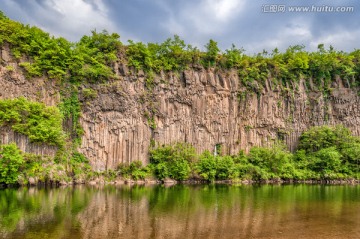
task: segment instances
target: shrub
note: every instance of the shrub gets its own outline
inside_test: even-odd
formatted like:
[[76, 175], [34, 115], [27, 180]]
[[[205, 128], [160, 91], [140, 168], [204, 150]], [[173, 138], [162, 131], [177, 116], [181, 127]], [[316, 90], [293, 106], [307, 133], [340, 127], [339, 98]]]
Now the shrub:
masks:
[[[283, 145], [275, 144], [272, 148], [267, 148], [255, 147], [251, 148], [248, 158], [249, 162], [255, 166], [258, 166], [261, 170], [265, 170], [267, 172], [266, 175], [267, 178], [263, 178], [266, 179], [279, 178], [286, 179], [290, 179], [294, 177], [295, 167], [292, 161], [292, 154], [286, 151]], [[265, 175], [265, 173], [259, 173], [259, 170], [255, 170], [257, 177], [260, 175]]]
[[196, 164], [195, 168], [197, 173], [204, 179], [207, 180], [211, 181], [215, 180], [216, 174], [216, 165], [217, 163], [214, 156], [208, 151], [206, 151], [200, 155], [199, 160]]
[[335, 126], [321, 126], [313, 127], [306, 131], [300, 136], [299, 149], [303, 149], [308, 153], [317, 151], [321, 149], [330, 147], [334, 146], [340, 149], [346, 144], [352, 143], [355, 139], [351, 134], [350, 130], [340, 125]]
[[317, 172], [326, 171], [330, 171], [337, 172], [341, 171], [340, 166], [341, 168], [341, 159], [342, 155], [338, 152], [334, 146], [333, 147], [325, 148], [318, 151], [313, 155], [317, 158], [316, 159], [313, 163], [312, 167], [314, 171], [319, 171]]
[[12, 144], [5, 145], [1, 145], [0, 148], [0, 182], [3, 183], [8, 184], [12, 184], [16, 183], [20, 174], [20, 173], [21, 166], [24, 162], [23, 156], [15, 143], [10, 143]]
[[168, 164], [169, 176], [170, 177], [173, 179], [178, 180], [185, 180], [189, 178], [190, 174], [191, 171], [190, 166], [188, 161], [184, 159], [176, 159], [178, 160], [174, 160], [172, 163]]
[[135, 180], [144, 179], [148, 176], [151, 175], [153, 168], [152, 170], [151, 166], [143, 167], [142, 162], [137, 160], [135, 161], [134, 161], [127, 166], [123, 164], [122, 164], [118, 166], [118, 170], [119, 170], [121, 175], [125, 178], [131, 178]]
[[155, 176], [161, 179], [168, 177], [170, 177], [176, 180], [186, 180], [190, 176], [192, 163], [196, 161], [196, 153], [194, 147], [188, 144], [182, 143], [177, 143], [172, 145], [164, 145], [150, 150], [150, 161], [154, 166], [154, 170]]
[[205, 46], [206, 50], [205, 61], [209, 66], [214, 66], [216, 62], [216, 60], [220, 51], [220, 49], [218, 47], [218, 43], [215, 41], [211, 39], [210, 39], [208, 43]]
[[17, 99], [10, 99], [0, 100], [0, 126], [10, 126], [14, 131], [28, 136], [31, 142], [40, 142], [61, 147], [65, 144], [65, 135], [62, 129], [62, 117], [57, 107], [48, 107], [41, 103], [28, 101], [24, 98], [19, 98]]
[[216, 178], [220, 180], [231, 179], [235, 178], [238, 176], [238, 172], [236, 170], [234, 162], [231, 156], [224, 156], [220, 157], [217, 157], [216, 160]]

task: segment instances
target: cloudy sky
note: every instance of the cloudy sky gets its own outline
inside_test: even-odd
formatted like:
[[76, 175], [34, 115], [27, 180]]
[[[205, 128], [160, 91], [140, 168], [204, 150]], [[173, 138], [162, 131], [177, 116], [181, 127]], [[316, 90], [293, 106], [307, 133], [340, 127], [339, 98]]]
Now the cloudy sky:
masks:
[[[305, 45], [307, 50], [315, 50], [318, 44], [332, 45], [339, 50], [349, 51], [360, 48], [360, 1], [356, 0], [0, 0], [0, 8], [8, 17], [26, 24], [35, 25], [56, 36], [62, 36], [72, 41], [78, 41], [82, 35], [89, 34], [91, 30], [95, 29], [99, 31], [106, 29], [110, 32], [116, 32], [120, 34], [122, 43], [130, 39], [137, 41], [150, 42], [161, 42], [177, 33], [187, 43], [197, 46], [201, 49], [211, 39], [217, 40], [222, 49], [230, 48], [233, 42], [237, 47], [242, 47], [250, 54], [264, 50], [271, 50], [277, 47], [284, 51], [288, 46], [300, 44]], [[294, 6], [306, 7], [300, 12], [294, 12]], [[349, 11], [345, 9], [351, 7]]]

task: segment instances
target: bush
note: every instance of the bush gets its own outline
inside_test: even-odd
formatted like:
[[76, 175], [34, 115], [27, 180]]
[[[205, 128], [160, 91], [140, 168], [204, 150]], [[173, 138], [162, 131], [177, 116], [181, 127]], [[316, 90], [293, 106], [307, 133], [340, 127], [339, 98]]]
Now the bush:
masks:
[[91, 174], [91, 167], [89, 163], [89, 160], [82, 154], [78, 152], [73, 152], [73, 153], [70, 159], [70, 163], [72, 176], [73, 176], [77, 179], [83, 179], [87, 178], [88, 175]]
[[330, 147], [334, 146], [340, 150], [345, 145], [357, 140], [351, 136], [350, 130], [340, 125], [336, 126], [321, 126], [313, 127], [306, 131], [300, 136], [299, 149], [304, 149], [307, 153], [315, 152], [321, 149]]
[[349, 173], [352, 172], [359, 172], [360, 151], [360, 143], [350, 143], [352, 144], [348, 144], [344, 145], [340, 152], [341, 152], [342, 156], [343, 156], [342, 160], [343, 160], [350, 171]]
[[154, 171], [156, 178], [163, 179], [167, 177], [170, 177], [176, 180], [185, 180], [189, 178], [191, 171], [191, 167], [193, 163], [196, 159], [196, 153], [194, 147], [188, 144], [182, 143], [178, 143], [171, 145], [164, 145], [150, 150], [150, 163], [154, 165]]
[[20, 174], [20, 173], [21, 166], [24, 162], [23, 156], [15, 143], [10, 143], [12, 144], [5, 145], [1, 145], [0, 148], [0, 182], [3, 183], [8, 184], [12, 184], [16, 183]]
[[216, 178], [220, 180], [232, 179], [237, 177], [238, 176], [238, 172], [236, 170], [234, 162], [231, 156], [224, 156], [220, 157], [217, 157], [216, 160]]
[[169, 173], [168, 164], [164, 162], [160, 162], [162, 163], [155, 164], [154, 167], [154, 173], [157, 178], [161, 180], [165, 179], [165, 178], [169, 177]]
[[122, 164], [118, 166], [118, 170], [123, 177], [126, 178], [131, 178], [135, 180], [144, 179], [148, 176], [150, 176], [153, 170], [151, 167], [152, 166], [143, 167], [142, 162], [140, 161], [134, 161], [127, 166], [123, 164]]
[[200, 155], [199, 160], [196, 164], [195, 169], [196, 171], [203, 179], [211, 181], [215, 180], [216, 176], [216, 167], [217, 163], [214, 156], [208, 151], [206, 151]]
[[265, 174], [267, 178], [262, 179], [274, 179], [278, 178], [287, 179], [293, 179], [295, 172], [295, 167], [292, 161], [292, 154], [286, 151], [283, 145], [275, 144], [272, 148], [267, 148], [255, 147], [251, 148], [248, 158], [249, 162], [255, 166], [258, 166], [261, 170], [265, 170], [265, 172], [261, 172], [255, 169], [256, 177], [258, 177]]
[[189, 162], [183, 159], [176, 159], [178, 160], [175, 160], [170, 164], [168, 166], [169, 173], [169, 177], [176, 180], [185, 180], [189, 178], [191, 171], [190, 167]]
[[314, 154], [316, 160], [314, 160], [313, 165], [309, 165], [313, 170], [317, 172], [326, 171], [338, 172], [341, 171], [341, 159], [342, 155], [338, 152], [334, 146], [333, 147], [325, 148], [318, 151]]
[[31, 142], [41, 142], [60, 147], [64, 146], [65, 140], [65, 135], [62, 129], [62, 116], [57, 107], [48, 107], [41, 103], [28, 101], [24, 97], [16, 99], [10, 99], [0, 100], [0, 126], [10, 126], [14, 131], [28, 136]]

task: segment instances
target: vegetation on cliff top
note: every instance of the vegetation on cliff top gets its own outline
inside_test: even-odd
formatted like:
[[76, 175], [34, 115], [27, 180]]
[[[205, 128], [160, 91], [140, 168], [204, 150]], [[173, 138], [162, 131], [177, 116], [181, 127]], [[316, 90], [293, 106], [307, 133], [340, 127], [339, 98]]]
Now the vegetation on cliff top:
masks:
[[8, 43], [15, 57], [22, 60], [21, 64], [30, 76], [39, 76], [45, 74], [52, 78], [59, 78], [71, 81], [89, 81], [96, 82], [111, 79], [117, 77], [112, 67], [114, 62], [118, 59], [137, 69], [142, 69], [147, 72], [178, 71], [193, 67], [215, 67], [223, 69], [237, 69], [242, 83], [249, 88], [257, 88], [255, 81], [262, 83], [267, 79], [272, 79], [275, 83], [284, 84], [289, 81], [296, 81], [301, 78], [312, 79], [319, 86], [327, 87], [328, 83], [337, 76], [348, 81], [350, 85], [358, 85], [360, 73], [360, 49], [349, 53], [337, 51], [332, 47], [325, 49], [324, 44], [319, 44], [317, 52], [307, 52], [302, 45], [290, 46], [285, 52], [281, 53], [276, 48], [270, 52], [264, 51], [258, 54], [251, 56], [244, 54], [244, 50], [234, 45], [223, 52], [217, 47], [217, 42], [211, 39], [205, 46], [205, 53], [197, 48], [185, 43], [178, 35], [166, 40], [162, 43], [146, 43], [130, 41], [125, 45], [119, 41], [120, 36], [115, 33], [110, 34], [106, 31], [100, 32], [92, 31], [92, 36], [84, 36], [78, 43], [71, 43], [63, 38], [55, 38], [36, 27], [31, 27], [8, 19], [4, 14], [0, 12], [0, 45]]
[[21, 59], [21, 64], [30, 76], [41, 76], [45, 74], [50, 78], [61, 79], [66, 79], [72, 81], [86, 80], [91, 81], [95, 81], [104, 80], [115, 77], [110, 65], [116, 58], [116, 54], [121, 44], [118, 40], [119, 36], [115, 33], [111, 34], [105, 31], [98, 33], [92, 30], [92, 36], [84, 36], [78, 43], [71, 43], [65, 39], [52, 37], [47, 33], [36, 27], [32, 27], [10, 20], [0, 12], [0, 45], [6, 43], [10, 44], [10, 48], [14, 56], [19, 60]]

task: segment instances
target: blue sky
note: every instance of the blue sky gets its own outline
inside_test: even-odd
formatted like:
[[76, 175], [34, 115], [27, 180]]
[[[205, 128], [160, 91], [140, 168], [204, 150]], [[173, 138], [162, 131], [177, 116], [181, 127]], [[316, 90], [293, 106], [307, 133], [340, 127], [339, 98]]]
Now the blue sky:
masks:
[[[106, 29], [110, 32], [120, 33], [121, 41], [125, 42], [129, 39], [146, 42], [161, 42], [177, 33], [187, 43], [198, 46], [201, 50], [210, 38], [219, 42], [221, 49], [230, 48], [233, 42], [238, 48], [242, 47], [250, 54], [259, 52], [265, 49], [269, 51], [277, 47], [282, 51], [289, 46], [298, 44], [305, 45], [307, 50], [316, 50], [318, 43], [323, 43], [327, 46], [332, 45], [338, 50], [351, 51], [360, 47], [360, 1], [356, 0], [0, 0], [0, 9], [10, 18], [26, 24], [35, 25], [56, 36], [62, 36], [72, 41], [76, 41], [95, 28], [99, 31]], [[353, 7], [353, 12], [289, 12], [291, 6], [320, 7]], [[285, 6], [284, 12], [269, 13], [270, 5]]]

